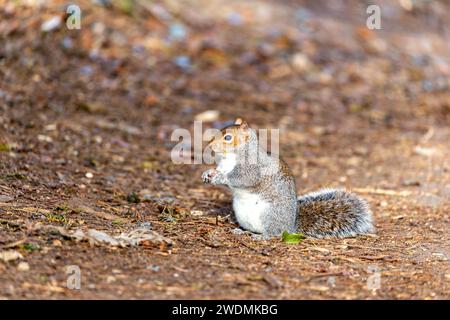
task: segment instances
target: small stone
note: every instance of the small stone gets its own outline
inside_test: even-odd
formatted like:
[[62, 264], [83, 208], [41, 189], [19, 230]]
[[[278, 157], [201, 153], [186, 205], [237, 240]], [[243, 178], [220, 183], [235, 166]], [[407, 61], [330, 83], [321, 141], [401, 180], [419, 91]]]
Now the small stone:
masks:
[[416, 154], [429, 157], [434, 155], [438, 152], [437, 149], [433, 148], [422, 147], [420, 146], [416, 146], [416, 147], [414, 150]]
[[142, 197], [146, 196], [150, 198], [151, 198], [152, 194], [152, 191], [148, 189], [143, 189], [139, 191], [139, 196], [143, 196]]
[[152, 229], [152, 225], [151, 222], [147, 221], [143, 222], [140, 222], [138, 225], [139, 228], [149, 229], [150, 230]]
[[62, 21], [62, 20], [61, 16], [55, 16], [45, 21], [41, 26], [41, 31], [45, 32], [49, 32], [57, 28], [61, 25]]
[[199, 210], [192, 210], [191, 213], [191, 215], [196, 216], [203, 216], [204, 214], [204, 212]]
[[0, 202], [9, 202], [13, 200], [14, 200], [14, 198], [10, 196], [4, 195], [0, 195]]
[[353, 156], [349, 158], [348, 158], [346, 162], [347, 162], [348, 165], [355, 166], [359, 166], [361, 164], [362, 160], [362, 158], [360, 157]]
[[175, 65], [176, 65], [182, 69], [188, 70], [189, 69], [192, 67], [190, 58], [187, 56], [178, 56], [174, 58], [174, 61]]
[[177, 23], [170, 25], [169, 30], [169, 40], [178, 41], [182, 40], [187, 36], [187, 32], [185, 27], [181, 24]]
[[236, 12], [233, 12], [229, 14], [227, 18], [229, 24], [236, 26], [241, 25], [243, 23], [243, 19], [241, 15], [240, 14]]
[[314, 126], [311, 128], [311, 132], [316, 135], [321, 136], [325, 135], [327, 133], [327, 129], [325, 127], [319, 126]]
[[53, 131], [57, 130], [57, 128], [56, 124], [49, 124], [47, 125], [43, 128], [47, 131]]
[[93, 178], [93, 174], [90, 172], [88, 172], [85, 174], [86, 178], [91, 179]]
[[62, 45], [65, 49], [69, 49], [73, 48], [73, 42], [71, 38], [69, 37], [65, 37], [62, 41]]
[[47, 142], [50, 143], [54, 140], [51, 137], [44, 135], [39, 134], [37, 137], [39, 141], [43, 142]]
[[208, 110], [198, 114], [195, 116], [195, 120], [200, 121], [208, 122], [212, 122], [218, 120], [220, 113], [218, 110]]
[[156, 265], [149, 265], [151, 266], [147, 266], [146, 269], [151, 270], [155, 272], [158, 272], [160, 269], [160, 267]]
[[334, 288], [336, 285], [336, 281], [335, 277], [330, 277], [327, 279], [327, 283], [330, 287]]
[[26, 262], [20, 262], [17, 267], [18, 271], [25, 272], [30, 270], [30, 267], [28, 263]]
[[303, 72], [311, 70], [312, 66], [312, 64], [307, 55], [302, 53], [298, 53], [294, 54], [291, 60], [292, 65], [296, 71], [301, 72]]
[[406, 179], [402, 181], [402, 185], [405, 186], [420, 186], [421, 184], [421, 182], [417, 180], [413, 179]]
[[22, 259], [23, 257], [18, 251], [10, 250], [8, 251], [4, 251], [0, 252], [0, 260], [7, 262], [12, 261], [18, 259]]
[[237, 235], [241, 235], [246, 233], [245, 230], [243, 230], [239, 228], [234, 228], [232, 231], [233, 234]]

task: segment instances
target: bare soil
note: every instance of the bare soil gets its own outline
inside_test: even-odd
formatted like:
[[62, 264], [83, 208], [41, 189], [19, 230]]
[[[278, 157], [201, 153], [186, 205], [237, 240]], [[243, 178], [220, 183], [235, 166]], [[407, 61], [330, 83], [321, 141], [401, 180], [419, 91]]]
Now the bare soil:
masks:
[[[23, 258], [0, 262], [0, 298], [41, 299], [143, 298], [148, 299], [449, 299], [450, 209], [450, 5], [444, 1], [422, 2], [410, 12], [394, 1], [378, 1], [382, 8], [382, 30], [366, 29], [366, 6], [360, 1], [231, 1], [227, 0], [159, 1], [154, 2], [112, 1], [108, 7], [85, 0], [76, 1], [82, 10], [82, 29], [69, 31], [63, 24], [48, 32], [41, 31], [42, 23], [65, 12], [66, 2], [53, 0], [39, 5], [0, 0], [0, 252], [17, 251]], [[248, 235], [235, 235], [230, 193], [224, 188], [204, 186], [199, 178], [206, 165], [174, 164], [169, 153], [177, 142], [170, 139], [173, 128], [193, 129], [194, 118], [206, 110], [220, 111], [218, 118], [203, 124], [204, 128], [218, 127], [237, 116], [244, 116], [255, 128], [280, 128], [280, 152], [295, 174], [300, 194], [323, 187], [343, 187], [358, 192], [369, 201], [376, 221], [377, 235], [345, 239], [306, 239], [298, 245], [289, 245], [278, 239], [257, 242]], [[114, 236], [148, 222], [156, 232], [174, 241], [173, 247], [138, 246], [122, 248], [78, 242], [44, 230], [39, 226], [53, 225], [72, 230], [96, 229]], [[81, 290], [68, 290], [66, 268], [75, 264], [81, 269]]]

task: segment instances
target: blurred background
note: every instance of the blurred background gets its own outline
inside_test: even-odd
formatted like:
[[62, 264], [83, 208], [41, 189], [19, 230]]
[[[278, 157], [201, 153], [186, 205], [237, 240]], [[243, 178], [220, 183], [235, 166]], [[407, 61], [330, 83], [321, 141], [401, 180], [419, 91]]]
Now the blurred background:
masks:
[[[389, 145], [401, 148], [404, 139], [412, 138], [410, 152], [429, 156], [437, 146], [419, 146], [420, 139], [436, 138], [435, 145], [445, 141], [450, 118], [450, 32], [449, 3], [445, 1], [407, 0], [378, 1], [381, 29], [369, 29], [369, 1], [182, 1], [106, 0], [105, 1], [2, 1], [0, 31], [1, 126], [4, 149], [23, 150], [15, 155], [26, 158], [29, 150], [39, 154], [50, 163], [57, 154], [64, 154], [73, 165], [122, 164], [121, 160], [140, 154], [152, 166], [168, 166], [170, 151], [177, 142], [170, 141], [171, 132], [178, 127], [193, 130], [193, 120], [203, 120], [204, 129], [211, 127], [219, 128], [237, 116], [245, 117], [255, 127], [280, 129], [282, 155], [299, 170], [320, 158], [317, 153], [326, 154], [325, 161], [337, 162], [350, 157], [348, 147], [357, 148], [354, 166], [369, 156], [370, 147], [376, 143], [381, 149], [374, 152], [404, 168], [404, 175], [415, 177], [418, 173], [408, 168], [409, 162], [395, 160], [398, 154]], [[80, 29], [69, 29], [74, 20], [66, 11], [74, 3], [81, 11]], [[331, 169], [346, 182], [351, 178], [333, 163]], [[15, 157], [6, 159], [13, 167], [22, 163]], [[181, 171], [197, 172], [199, 166], [186, 166]], [[328, 172], [317, 172], [325, 181], [329, 181]]]

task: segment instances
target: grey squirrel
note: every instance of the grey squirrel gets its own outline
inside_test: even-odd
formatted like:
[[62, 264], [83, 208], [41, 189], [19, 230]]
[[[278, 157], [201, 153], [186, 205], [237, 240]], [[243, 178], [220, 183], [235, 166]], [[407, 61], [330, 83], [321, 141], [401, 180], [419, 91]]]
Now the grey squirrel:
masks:
[[286, 163], [277, 156], [272, 155], [262, 148], [258, 141], [256, 131], [239, 117], [233, 124], [224, 128], [208, 144], [219, 159], [217, 167], [206, 171], [202, 175], [203, 182], [215, 185], [226, 185], [232, 190], [233, 208], [238, 223], [243, 229], [266, 237], [279, 236], [285, 231], [292, 233], [300, 232], [308, 236], [317, 238], [338, 237], [350, 237], [374, 232], [371, 212], [366, 202], [355, 194], [341, 189], [323, 189], [297, 197], [295, 179]]

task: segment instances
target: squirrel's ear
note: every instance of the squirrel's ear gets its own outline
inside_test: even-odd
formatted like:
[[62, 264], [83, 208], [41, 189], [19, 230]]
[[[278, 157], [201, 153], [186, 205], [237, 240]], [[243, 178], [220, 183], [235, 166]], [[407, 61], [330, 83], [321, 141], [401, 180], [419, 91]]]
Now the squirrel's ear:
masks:
[[234, 124], [239, 126], [242, 129], [247, 129], [249, 127], [247, 122], [241, 118], [236, 118], [235, 122]]

